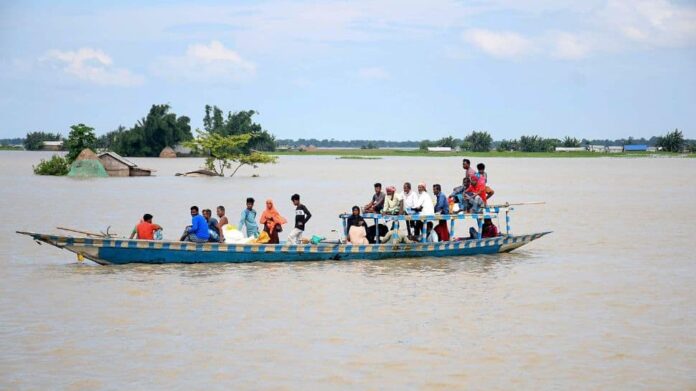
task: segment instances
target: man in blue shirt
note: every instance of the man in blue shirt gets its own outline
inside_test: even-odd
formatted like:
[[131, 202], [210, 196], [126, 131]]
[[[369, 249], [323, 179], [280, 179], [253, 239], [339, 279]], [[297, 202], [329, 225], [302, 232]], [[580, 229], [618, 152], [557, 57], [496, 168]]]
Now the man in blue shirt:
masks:
[[203, 216], [199, 215], [199, 210], [197, 206], [193, 206], [189, 209], [192, 217], [192, 224], [186, 228], [180, 240], [183, 241], [187, 241], [199, 243], [204, 243], [208, 241], [209, 237], [208, 224], [206, 220]]
[[[436, 199], [436, 203], [434, 209], [436, 214], [440, 214], [444, 215], [449, 214], [449, 204], [446, 196], [442, 193], [440, 184], [434, 184], [433, 187], [433, 193]], [[443, 220], [440, 220], [434, 230], [437, 234], [440, 241], [449, 241], [449, 231], [447, 227], [447, 221]]]

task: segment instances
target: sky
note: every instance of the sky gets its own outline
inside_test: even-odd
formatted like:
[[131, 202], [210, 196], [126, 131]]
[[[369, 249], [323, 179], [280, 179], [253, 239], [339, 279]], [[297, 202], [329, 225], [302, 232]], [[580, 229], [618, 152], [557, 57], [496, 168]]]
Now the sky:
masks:
[[679, 127], [687, 138], [696, 138], [696, 1], [640, 0], [600, 0], [350, 1], [228, 1], [221, 2], [137, 1], [0, 1], [0, 138], [20, 137], [31, 131], [68, 132], [71, 124], [86, 123], [99, 134], [133, 124], [145, 116], [152, 104], [169, 103], [173, 112], [190, 117], [193, 128], [201, 128], [205, 104], [216, 105], [225, 111], [258, 110], [257, 121], [278, 138], [421, 140], [449, 136], [462, 137], [474, 130], [487, 131], [497, 140], [535, 134], [547, 137], [613, 138], [657, 136]]

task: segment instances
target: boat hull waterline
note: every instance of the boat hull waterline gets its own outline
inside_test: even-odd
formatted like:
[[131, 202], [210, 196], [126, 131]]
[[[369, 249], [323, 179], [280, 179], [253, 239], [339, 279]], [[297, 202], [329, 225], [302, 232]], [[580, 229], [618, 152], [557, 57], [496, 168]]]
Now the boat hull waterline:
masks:
[[436, 243], [382, 244], [354, 245], [350, 244], [327, 243], [294, 245], [288, 244], [243, 244], [199, 243], [126, 239], [107, 239], [61, 236], [19, 231], [17, 233], [29, 236], [38, 242], [43, 242], [72, 252], [102, 265], [138, 263], [153, 264], [180, 263], [234, 263], [267, 262], [321, 261], [332, 260], [377, 260], [395, 258], [434, 257], [452, 257], [501, 253], [509, 252], [543, 236], [551, 232], [544, 232], [525, 235], [443, 242]]

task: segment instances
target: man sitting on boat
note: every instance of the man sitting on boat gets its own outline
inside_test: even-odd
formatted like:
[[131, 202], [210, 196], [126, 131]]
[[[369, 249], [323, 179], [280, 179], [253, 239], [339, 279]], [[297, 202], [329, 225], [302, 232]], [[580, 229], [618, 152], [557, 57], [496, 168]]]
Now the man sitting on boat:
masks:
[[388, 186], [386, 190], [387, 190], [387, 194], [384, 201], [384, 206], [382, 210], [382, 214], [389, 215], [396, 215], [403, 214], [403, 200], [400, 195], [396, 191], [395, 186]]
[[162, 227], [156, 224], [152, 223], [153, 216], [150, 214], [145, 214], [142, 219], [132, 232], [130, 239], [136, 238], [143, 240], [154, 240], [158, 235], [158, 240], [161, 239], [161, 235]]
[[470, 178], [463, 178], [463, 186], [455, 188], [451, 196], [456, 199], [459, 205], [459, 212], [472, 213], [477, 213], [479, 209], [485, 206], [485, 180], [474, 175]]
[[[470, 195], [469, 200], [470, 204], [467, 210], [472, 209], [473, 213], [477, 213], [479, 209], [487, 204], [486, 183], [486, 179], [483, 177], [479, 177], [475, 175], [470, 178], [471, 185], [465, 191], [466, 194]], [[477, 195], [480, 199], [480, 200], [476, 198]]]
[[228, 218], [226, 217], [225, 212], [225, 207], [221, 205], [217, 207], [216, 212], [218, 219], [217, 227], [219, 234], [219, 240], [220, 242], [224, 242], [224, 232], [222, 227], [225, 225], [229, 224]]
[[381, 213], [384, 206], [385, 200], [385, 196], [382, 191], [382, 187], [381, 183], [375, 183], [374, 186], [375, 194], [373, 194], [371, 201], [366, 205], [365, 205], [363, 209], [365, 213], [377, 213], [377, 214]]
[[[484, 218], [484, 222], [482, 226], [482, 233], [481, 238], [493, 238], [499, 236], [499, 232], [497, 227], [492, 223], [492, 218]], [[471, 227], [469, 231], [470, 235], [470, 239], [478, 239], [478, 232], [475, 227]]]
[[182, 241], [187, 241], [199, 243], [204, 243], [208, 241], [210, 235], [209, 234], [208, 225], [206, 220], [203, 216], [199, 215], [199, 208], [196, 206], [191, 206], [190, 211], [192, 218], [192, 224], [185, 229], [184, 233], [180, 239]]
[[217, 219], [212, 217], [212, 211], [209, 209], [204, 209], [202, 213], [208, 225], [209, 237], [208, 242], [219, 242], [220, 236], [220, 232], [218, 227], [218, 223]]
[[429, 221], [426, 225], [425, 241], [428, 242], [435, 243], [440, 241], [438, 235], [433, 228], [433, 222]]

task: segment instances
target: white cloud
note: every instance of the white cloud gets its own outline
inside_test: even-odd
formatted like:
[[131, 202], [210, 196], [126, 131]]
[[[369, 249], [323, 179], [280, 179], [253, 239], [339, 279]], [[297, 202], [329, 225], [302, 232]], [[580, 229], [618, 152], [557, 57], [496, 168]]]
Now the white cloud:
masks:
[[556, 58], [570, 60], [576, 60], [584, 58], [590, 53], [591, 48], [588, 42], [573, 34], [563, 32], [557, 34], [554, 38], [552, 56]]
[[665, 0], [613, 0], [597, 13], [600, 21], [609, 29], [616, 31], [625, 38], [634, 43], [656, 47], [680, 47], [694, 45], [696, 41], [696, 8], [693, 4], [681, 5]]
[[464, 40], [490, 55], [501, 58], [509, 58], [525, 56], [535, 51], [532, 41], [517, 33], [511, 32], [498, 32], [482, 29], [470, 29], [463, 33]]
[[386, 70], [381, 67], [365, 67], [367, 68], [362, 68], [358, 70], [358, 77], [364, 79], [381, 80], [385, 80], [390, 78], [390, 74]]
[[256, 71], [255, 65], [241, 57], [238, 53], [224, 46], [221, 42], [214, 40], [207, 44], [198, 44], [190, 45], [183, 56], [164, 57], [157, 61], [152, 68], [153, 73], [165, 78], [173, 80], [182, 80], [191, 82], [230, 83], [238, 82], [252, 77]]
[[53, 63], [67, 74], [82, 80], [101, 85], [128, 86], [133, 86], [142, 84], [144, 80], [142, 76], [134, 74], [124, 68], [118, 68], [113, 65], [113, 60], [103, 50], [88, 48], [81, 48], [76, 51], [68, 51], [52, 50], [48, 51], [41, 61], [47, 61]]

